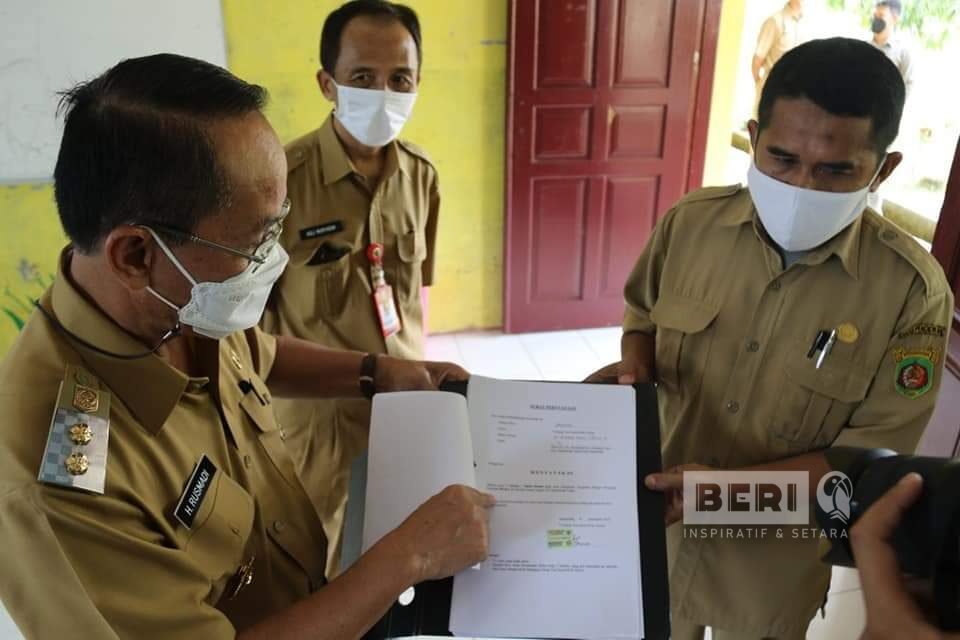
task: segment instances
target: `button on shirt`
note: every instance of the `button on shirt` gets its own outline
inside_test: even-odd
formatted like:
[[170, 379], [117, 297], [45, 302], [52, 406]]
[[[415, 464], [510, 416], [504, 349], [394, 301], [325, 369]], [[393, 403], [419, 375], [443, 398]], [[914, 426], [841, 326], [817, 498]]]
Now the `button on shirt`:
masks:
[[[663, 464], [704, 463], [731, 469], [772, 461], [835, 445], [890, 448], [912, 453], [933, 410], [943, 364], [946, 336], [935, 329], [949, 327], [954, 303], [941, 268], [928, 253], [889, 222], [868, 210], [842, 233], [784, 269], [782, 258], [770, 243], [757, 218], [748, 190], [738, 186], [700, 190], [687, 196], [661, 220], [626, 284], [625, 330], [655, 334], [655, 357], [664, 440]], [[819, 561], [817, 539], [768, 538], [751, 540], [687, 539], [679, 523], [667, 530], [674, 616], [693, 622], [760, 636], [801, 634], [824, 597], [830, 569]], [[935, 365], [933, 389], [911, 400], [896, 388], [898, 353], [932, 353]], [[806, 355], [818, 331], [846, 325], [847, 342], [837, 341], [819, 370]]]
[[[357, 173], [335, 131], [331, 115], [320, 128], [287, 145], [288, 193], [292, 205], [281, 240], [291, 260], [275, 287], [261, 325], [267, 332], [310, 340], [326, 346], [417, 359], [423, 357], [423, 324], [420, 289], [433, 283], [435, 243], [440, 202], [436, 171], [422, 149], [402, 140], [386, 145], [383, 173], [378, 185], [371, 185]], [[366, 448], [371, 403], [362, 399], [341, 400], [279, 400], [274, 403], [304, 484], [322, 519], [330, 542], [328, 577], [335, 576], [351, 461]], [[366, 249], [372, 241], [383, 243], [386, 280], [392, 287], [403, 330], [387, 339], [383, 337], [372, 298], [372, 283]]]
[[[321, 525], [297, 476], [271, 410], [252, 393], [244, 393], [239, 384], [243, 379], [265, 396], [265, 382], [274, 361], [275, 340], [255, 329], [217, 341], [197, 339], [196, 348], [205, 376], [192, 379], [155, 355], [126, 361], [95, 353], [64, 336], [41, 314], [35, 312], [0, 367], [0, 515], [0, 565], [3, 569], [0, 598], [26, 637], [143, 638], [234, 638], [237, 631], [293, 604], [324, 584], [326, 544]], [[110, 397], [109, 450], [103, 496], [36, 481], [66, 365], [82, 367]], [[94, 306], [60, 273], [40, 303], [68, 330], [103, 349], [118, 353], [137, 353], [145, 349]], [[189, 530], [172, 514], [193, 470], [204, 454], [217, 468]], [[277, 535], [270, 524], [283, 519], [283, 535]]]

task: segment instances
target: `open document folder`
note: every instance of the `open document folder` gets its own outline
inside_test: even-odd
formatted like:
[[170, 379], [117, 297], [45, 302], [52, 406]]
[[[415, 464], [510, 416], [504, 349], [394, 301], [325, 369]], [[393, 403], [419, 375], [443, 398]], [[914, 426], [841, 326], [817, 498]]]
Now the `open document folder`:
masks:
[[662, 496], [643, 488], [643, 475], [660, 469], [659, 427], [654, 387], [503, 381], [474, 376], [468, 384], [451, 387], [461, 392], [408, 392], [377, 395], [373, 404], [363, 542], [364, 552], [399, 524], [423, 502], [450, 484], [467, 484], [493, 494], [498, 500], [490, 515], [490, 556], [483, 564], [454, 576], [451, 594], [448, 580], [416, 586], [413, 603], [395, 605], [367, 638], [399, 637], [422, 634], [498, 638], [666, 638], [670, 635]]

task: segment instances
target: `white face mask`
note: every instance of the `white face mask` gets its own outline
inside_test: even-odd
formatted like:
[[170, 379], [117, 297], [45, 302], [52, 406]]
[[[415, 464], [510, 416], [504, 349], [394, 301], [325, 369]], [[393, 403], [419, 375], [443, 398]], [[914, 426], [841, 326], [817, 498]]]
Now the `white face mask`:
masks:
[[864, 188], [853, 192], [828, 192], [800, 188], [777, 180], [761, 172], [752, 161], [747, 178], [748, 188], [761, 222], [772, 240], [784, 250], [793, 252], [810, 250], [833, 238], [856, 220], [866, 208], [869, 190], [884, 164], [883, 158], [876, 172]]
[[411, 114], [417, 94], [380, 90], [362, 89], [334, 84], [337, 90], [337, 105], [335, 111], [335, 116], [351, 135], [362, 144], [372, 147], [381, 147], [395, 139], [399, 134]]
[[251, 262], [246, 269], [222, 282], [199, 282], [187, 271], [165, 243], [153, 230], [147, 228], [169, 259], [192, 285], [190, 299], [184, 307], [178, 307], [151, 287], [147, 287], [147, 291], [178, 312], [178, 317], [181, 324], [190, 326], [196, 334], [215, 339], [221, 339], [233, 333], [254, 327], [260, 320], [273, 285], [281, 275], [288, 261], [288, 256], [284, 249], [278, 244], [271, 250], [264, 264]]

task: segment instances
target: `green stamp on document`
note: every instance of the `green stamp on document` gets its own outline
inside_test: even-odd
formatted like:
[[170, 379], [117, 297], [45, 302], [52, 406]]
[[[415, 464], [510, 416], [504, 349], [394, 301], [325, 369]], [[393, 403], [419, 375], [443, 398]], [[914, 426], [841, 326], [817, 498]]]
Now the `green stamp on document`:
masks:
[[570, 529], [549, 529], [547, 532], [547, 544], [548, 548], [572, 548], [575, 541], [573, 531]]

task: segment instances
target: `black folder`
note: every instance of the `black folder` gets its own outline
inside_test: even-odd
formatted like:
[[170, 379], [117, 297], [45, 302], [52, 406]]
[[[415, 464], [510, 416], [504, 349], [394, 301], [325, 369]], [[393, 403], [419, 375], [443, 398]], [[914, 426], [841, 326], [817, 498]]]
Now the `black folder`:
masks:
[[[649, 490], [643, 485], [646, 474], [662, 471], [659, 417], [656, 389], [653, 384], [634, 385], [636, 392], [637, 436], [638, 508], [643, 606], [644, 640], [668, 640], [670, 636], [670, 612], [664, 519], [665, 501], [662, 493]], [[449, 625], [453, 578], [424, 582], [415, 586], [415, 598], [406, 606], [396, 603], [364, 637], [365, 640], [379, 640], [420, 635], [451, 636]], [[467, 382], [445, 383], [440, 390], [467, 394]]]

